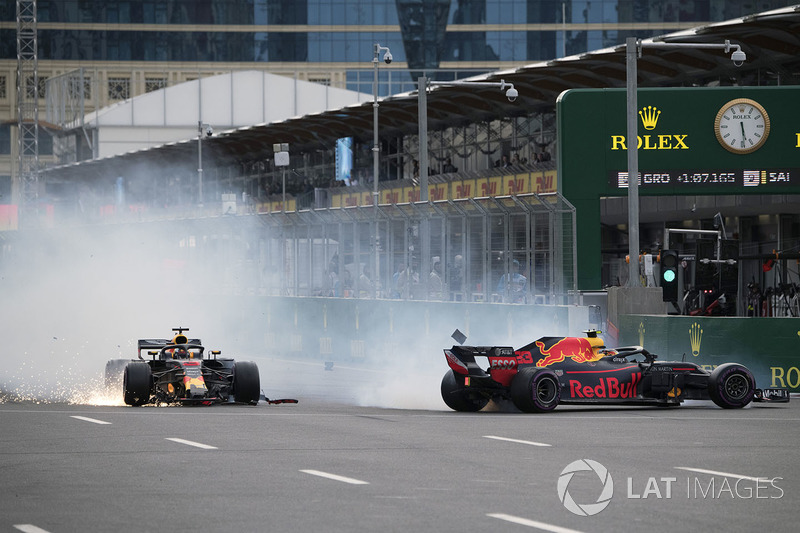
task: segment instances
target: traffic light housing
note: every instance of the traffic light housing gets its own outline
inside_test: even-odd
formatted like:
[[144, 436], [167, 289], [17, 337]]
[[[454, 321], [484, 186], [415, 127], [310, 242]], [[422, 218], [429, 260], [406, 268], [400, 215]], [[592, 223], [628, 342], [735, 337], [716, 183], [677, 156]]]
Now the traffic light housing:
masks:
[[661, 276], [662, 300], [666, 302], [677, 302], [678, 298], [678, 274], [679, 258], [677, 250], [662, 250], [660, 261], [661, 267]]

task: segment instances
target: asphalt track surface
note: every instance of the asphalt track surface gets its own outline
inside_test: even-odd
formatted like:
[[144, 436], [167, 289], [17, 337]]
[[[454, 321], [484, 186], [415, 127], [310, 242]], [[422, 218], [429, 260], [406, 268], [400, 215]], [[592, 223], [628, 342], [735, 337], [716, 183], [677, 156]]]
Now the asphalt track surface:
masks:
[[[759, 405], [728, 412], [703, 401], [678, 408], [560, 408], [546, 416], [504, 412], [463, 413], [361, 407], [310, 400], [291, 405], [184, 407], [105, 407], [23, 402], [0, 404], [0, 532], [131, 532], [235, 531], [239, 532], [548, 531], [796, 531], [800, 498], [800, 401], [795, 397], [790, 404]], [[599, 513], [582, 517], [568, 510], [562, 499], [595, 512], [605, 486], [599, 474], [589, 470], [563, 474], [566, 466], [585, 458], [605, 467], [613, 482], [613, 496]], [[559, 478], [566, 489], [558, 496]]]

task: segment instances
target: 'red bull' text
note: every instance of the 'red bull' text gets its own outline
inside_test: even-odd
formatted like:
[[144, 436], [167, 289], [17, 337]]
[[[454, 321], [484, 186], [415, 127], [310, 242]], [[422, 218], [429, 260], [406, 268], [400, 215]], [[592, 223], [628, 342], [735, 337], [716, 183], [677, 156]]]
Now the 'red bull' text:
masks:
[[569, 380], [570, 397], [575, 398], [587, 399], [594, 398], [632, 398], [636, 397], [637, 391], [637, 385], [641, 379], [641, 372], [633, 373], [631, 382], [620, 382], [619, 379], [613, 377], [605, 378], [600, 378], [599, 384], [595, 386], [585, 385], [579, 381], [575, 380]]

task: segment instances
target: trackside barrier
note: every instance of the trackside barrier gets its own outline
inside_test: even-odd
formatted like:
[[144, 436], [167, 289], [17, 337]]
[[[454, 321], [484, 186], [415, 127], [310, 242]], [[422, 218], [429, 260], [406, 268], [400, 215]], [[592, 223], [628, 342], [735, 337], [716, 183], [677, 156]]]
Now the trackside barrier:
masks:
[[724, 362], [738, 362], [748, 367], [754, 374], [757, 386], [761, 388], [775, 387], [786, 388], [793, 392], [800, 392], [800, 318], [698, 317], [641, 315], [624, 315], [619, 318], [619, 345], [640, 345], [664, 359], [691, 361], [702, 365], [710, 370]]
[[246, 295], [242, 296], [219, 296], [216, 305], [228, 309], [242, 309], [242, 317], [226, 317], [234, 322], [236, 331], [230, 331], [231, 336], [248, 342], [240, 348], [270, 356], [312, 361], [356, 363], [378, 366], [389, 363], [402, 363], [404, 357], [443, 366], [442, 350], [455, 343], [450, 336], [457, 327], [467, 335], [470, 343], [491, 345], [504, 344], [519, 347], [542, 336], [561, 335], [580, 335], [587, 327], [590, 314], [588, 306], [564, 306], [386, 300], [360, 300], [356, 299]]

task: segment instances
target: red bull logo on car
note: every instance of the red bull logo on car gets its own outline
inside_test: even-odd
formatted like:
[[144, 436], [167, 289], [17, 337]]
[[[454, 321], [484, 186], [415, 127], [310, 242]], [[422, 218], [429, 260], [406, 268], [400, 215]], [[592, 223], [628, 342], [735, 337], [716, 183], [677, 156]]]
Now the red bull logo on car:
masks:
[[641, 372], [636, 372], [631, 375], [631, 381], [620, 381], [620, 379], [613, 377], [600, 377], [598, 385], [594, 386], [587, 385], [577, 380], [569, 379], [569, 385], [570, 397], [579, 399], [606, 398], [614, 399], [635, 398], [637, 395], [637, 386], [641, 379]]
[[580, 363], [597, 360], [602, 356], [594, 351], [592, 342], [588, 338], [570, 337], [566, 337], [559, 340], [548, 348], [545, 348], [545, 343], [541, 341], [536, 341], [535, 344], [543, 357], [537, 361], [536, 366], [545, 367], [562, 362], [567, 358], [571, 358], [575, 363]]

